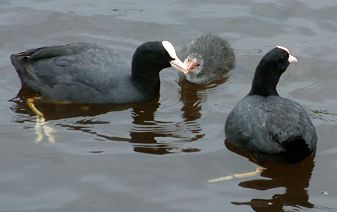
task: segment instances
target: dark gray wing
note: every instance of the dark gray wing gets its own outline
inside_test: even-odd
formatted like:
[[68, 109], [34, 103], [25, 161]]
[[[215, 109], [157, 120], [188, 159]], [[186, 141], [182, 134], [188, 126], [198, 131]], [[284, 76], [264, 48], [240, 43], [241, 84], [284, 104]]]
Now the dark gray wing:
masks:
[[[11, 59], [18, 72], [23, 84], [39, 92], [43, 95], [52, 98], [61, 100], [78, 101], [95, 96], [102, 96], [104, 99], [104, 94], [111, 91], [120, 83], [121, 79], [126, 78], [130, 75], [130, 71], [126, 62], [117, 54], [112, 50], [88, 43], [73, 43], [67, 45], [43, 47], [12, 55]], [[90, 103], [90, 100], [85, 101]]]
[[302, 106], [295, 102], [278, 96], [263, 97], [257, 96], [247, 96], [232, 110], [227, 119], [225, 129], [228, 141], [248, 150], [253, 151], [260, 151], [272, 154], [279, 153], [284, 151], [282, 144], [293, 139], [304, 139], [311, 150], [315, 151], [317, 139], [316, 131], [310, 119]]
[[299, 139], [304, 139], [310, 150], [314, 152], [316, 149], [317, 136], [315, 127], [313, 125], [307, 113], [303, 107], [299, 104], [291, 100], [276, 96], [272, 96], [267, 98], [267, 103], [268, 107], [264, 107], [258, 108], [261, 110], [261, 114], [265, 111], [265, 115], [260, 117], [261, 121], [266, 123], [268, 133], [269, 133], [272, 138], [272, 140], [284, 146], [286, 142]]

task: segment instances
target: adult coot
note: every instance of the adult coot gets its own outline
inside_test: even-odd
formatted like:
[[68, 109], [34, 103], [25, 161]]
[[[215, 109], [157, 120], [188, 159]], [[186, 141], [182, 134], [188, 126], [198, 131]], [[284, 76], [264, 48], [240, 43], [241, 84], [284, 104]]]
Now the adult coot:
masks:
[[11, 61], [15, 68], [21, 80], [22, 85], [30, 88], [38, 92], [43, 96], [53, 100], [81, 103], [128, 103], [144, 101], [153, 98], [159, 94], [160, 84], [159, 72], [163, 69], [172, 66], [181, 71], [186, 72], [186, 65], [176, 56], [175, 49], [169, 41], [156, 42], [147, 42], [139, 46], [134, 53], [131, 66], [119, 55], [110, 49], [89, 43], [75, 43], [57, 46], [50, 46], [34, 49], [11, 55]]
[[182, 58], [190, 71], [181, 76], [185, 77], [189, 82], [196, 84], [201, 84], [206, 83], [213, 80], [224, 78], [229, 76], [231, 72], [234, 67], [235, 59], [234, 51], [226, 40], [217, 36], [211, 34], [207, 34], [199, 37], [192, 41], [186, 46], [183, 47], [179, 53], [179, 57]]
[[297, 61], [296, 58], [289, 54], [289, 50], [283, 47], [278, 46], [266, 54], [262, 59], [256, 69], [255, 75], [252, 83], [252, 87], [248, 95], [241, 100], [228, 116], [225, 125], [225, 132], [227, 139], [226, 141], [236, 146], [257, 154], [256, 155], [261, 158], [270, 159], [280, 162], [297, 162], [310, 155], [314, 154], [316, 149], [317, 137], [316, 130], [306, 112], [301, 105], [291, 100], [280, 97], [277, 92], [276, 87], [280, 77], [287, 68], [290, 63]]

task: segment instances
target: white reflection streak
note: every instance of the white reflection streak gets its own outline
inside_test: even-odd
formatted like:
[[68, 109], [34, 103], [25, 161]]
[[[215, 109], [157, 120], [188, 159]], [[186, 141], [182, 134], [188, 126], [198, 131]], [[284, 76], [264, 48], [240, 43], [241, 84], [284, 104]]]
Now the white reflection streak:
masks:
[[35, 136], [36, 134], [35, 143], [38, 144], [43, 140], [45, 136], [46, 137], [48, 142], [51, 143], [55, 143], [55, 137], [54, 135], [55, 131], [52, 127], [48, 126], [48, 122], [46, 121], [45, 120], [43, 116], [36, 116], [35, 129]]
[[34, 98], [28, 98], [27, 100], [27, 104], [32, 111], [33, 111], [36, 116], [35, 129], [36, 138], [35, 139], [35, 143], [40, 144], [43, 139], [46, 136], [49, 143], [55, 143], [55, 139], [54, 135], [55, 131], [52, 127], [48, 126], [47, 121], [45, 121], [45, 119], [42, 113], [35, 107], [34, 102]]
[[257, 175], [261, 173], [261, 172], [266, 169], [258, 166], [255, 171], [248, 172], [236, 174], [224, 176], [222, 177], [214, 178], [207, 181], [210, 183], [215, 183], [224, 181], [231, 180], [235, 178], [240, 179], [238, 178], [243, 178], [252, 177]]

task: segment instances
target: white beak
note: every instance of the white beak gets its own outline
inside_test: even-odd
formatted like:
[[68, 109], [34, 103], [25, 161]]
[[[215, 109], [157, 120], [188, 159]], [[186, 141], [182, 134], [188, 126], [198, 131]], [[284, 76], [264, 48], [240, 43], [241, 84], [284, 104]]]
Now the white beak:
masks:
[[297, 62], [298, 60], [293, 56], [289, 54], [288, 62], [291, 63]]
[[288, 53], [289, 54], [288, 61], [289, 63], [293, 63], [298, 61], [294, 56], [290, 55], [290, 51], [285, 47], [279, 45], [275, 47], [282, 49]]
[[171, 66], [181, 72], [185, 74], [188, 73], [187, 67], [179, 58], [175, 58], [177, 59], [170, 61]]

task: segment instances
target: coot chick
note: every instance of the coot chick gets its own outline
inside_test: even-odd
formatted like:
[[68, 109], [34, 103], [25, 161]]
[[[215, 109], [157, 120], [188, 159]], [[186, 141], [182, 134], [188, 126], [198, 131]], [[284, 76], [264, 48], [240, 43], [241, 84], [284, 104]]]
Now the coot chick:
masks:
[[190, 71], [181, 76], [185, 78], [188, 81], [195, 84], [201, 84], [209, 82], [213, 80], [221, 79], [229, 76], [230, 75], [235, 63], [235, 58], [234, 51], [226, 40], [217, 36], [211, 34], [207, 34], [199, 37], [192, 41], [186, 46], [183, 47], [180, 52], [179, 55], [187, 66]]
[[65, 45], [51, 46], [28, 50], [17, 54], [12, 54], [10, 58], [20, 78], [23, 87], [28, 87], [39, 93], [43, 96], [53, 100], [77, 103], [110, 103], [114, 104], [139, 102], [154, 98], [159, 95], [160, 83], [159, 72], [163, 69], [171, 66], [175, 67], [178, 71], [186, 72], [186, 65], [176, 56], [175, 49], [169, 41], [156, 42], [147, 42], [139, 46], [134, 53], [131, 66], [119, 55], [111, 49], [88, 43], [73, 43]]
[[316, 150], [317, 136], [315, 128], [303, 107], [297, 103], [293, 101], [279, 96], [276, 89], [277, 84], [282, 73], [286, 70], [289, 64], [297, 61], [296, 58], [289, 54], [289, 50], [283, 47], [278, 46], [267, 53], [262, 59], [257, 67], [249, 94], [240, 101], [229, 114], [226, 121], [225, 126], [226, 141], [238, 147], [250, 151], [248, 152], [256, 153], [258, 158], [264, 158], [270, 160], [274, 160], [277, 162], [295, 163], [307, 157], [314, 154]]

